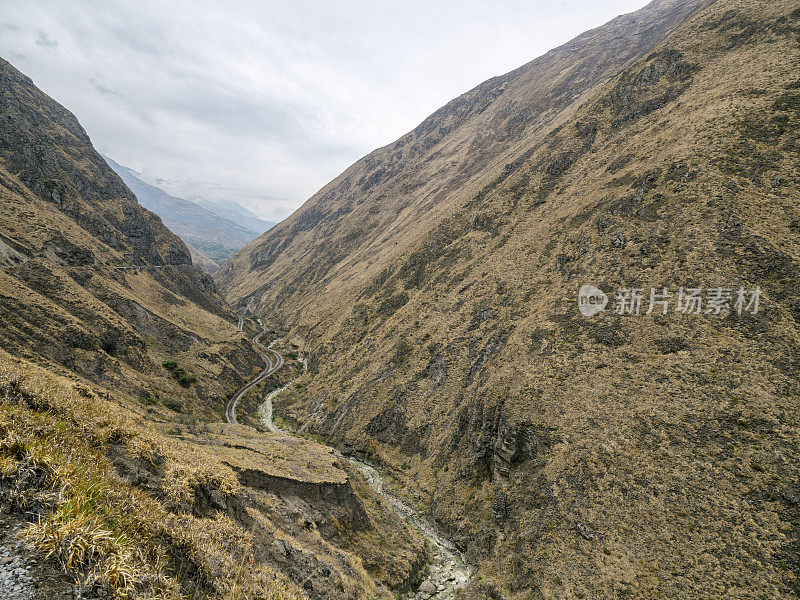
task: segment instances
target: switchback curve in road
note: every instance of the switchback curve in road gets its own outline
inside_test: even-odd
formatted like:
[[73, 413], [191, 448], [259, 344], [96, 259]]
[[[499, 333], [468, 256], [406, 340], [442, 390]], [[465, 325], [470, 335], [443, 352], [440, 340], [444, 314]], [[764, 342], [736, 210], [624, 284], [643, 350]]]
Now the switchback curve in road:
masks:
[[[227, 402], [225, 411], [227, 423], [235, 424], [238, 422], [236, 414], [236, 410], [238, 403], [245, 394], [283, 366], [283, 357], [277, 352], [261, 344], [260, 339], [267, 331], [266, 326], [259, 320], [263, 330], [252, 339], [252, 343], [260, 350], [260, 354], [265, 363], [265, 368], [254, 378], [244, 386]], [[270, 354], [274, 356], [274, 361], [270, 358]]]

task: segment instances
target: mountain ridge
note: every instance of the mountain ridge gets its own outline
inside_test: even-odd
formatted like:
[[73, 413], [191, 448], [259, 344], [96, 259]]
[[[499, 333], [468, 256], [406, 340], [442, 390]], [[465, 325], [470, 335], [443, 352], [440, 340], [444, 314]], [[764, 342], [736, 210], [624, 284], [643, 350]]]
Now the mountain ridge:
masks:
[[[213, 281], [193, 266], [187, 246], [163, 225], [159, 217], [140, 206], [133, 194], [93, 148], [87, 135], [73, 115], [35, 87], [32, 81], [5, 61], [0, 62], [1, 110], [5, 126], [0, 135], [0, 184], [4, 188], [1, 241], [5, 320], [0, 327], [6, 349], [32, 359], [38, 352], [45, 360], [75, 371], [105, 385], [121, 385], [126, 371], [135, 391], [179, 394], [186, 402], [199, 403], [250, 373], [236, 354], [252, 352], [227, 337], [235, 337], [237, 318], [218, 296]], [[159, 364], [170, 353], [193, 355], [192, 342], [203, 340], [216, 358], [203, 364], [203, 369], [224, 371], [219, 382], [206, 381], [183, 393], [164, 385]], [[183, 305], [190, 320], [173, 312], [179, 305]]]
[[200, 196], [192, 196], [191, 200], [213, 212], [230, 220], [245, 228], [250, 230], [259, 235], [274, 226], [277, 222], [264, 220], [250, 210], [236, 202], [222, 199], [218, 200], [209, 200]]
[[[396, 141], [374, 151], [358, 161], [324, 187], [276, 229], [261, 236], [260, 240], [290, 239], [317, 226], [331, 229], [338, 226], [337, 219], [329, 219], [322, 225], [322, 217], [339, 216], [354, 208], [341, 200], [341, 189], [338, 210], [321, 207], [331, 204], [332, 198], [325, 197], [339, 188], [348, 188], [349, 193], [360, 193], [391, 173], [391, 166], [404, 156], [413, 158], [437, 144], [439, 136], [460, 126], [464, 112], [482, 114], [486, 109], [485, 102], [492, 104], [493, 96], [504, 92], [509, 80], [516, 80], [522, 89], [533, 78], [542, 82], [531, 91], [524, 90], [521, 96], [540, 94], [533, 109], [527, 106], [513, 119], [487, 118], [481, 121], [501, 122], [502, 135], [500, 139], [504, 142], [518, 133], [523, 121], [530, 121], [534, 130], [542, 120], [547, 128], [554, 128], [558, 123], [546, 123], [548, 95], [558, 96], [560, 102], [580, 101], [580, 95], [570, 91], [570, 84], [585, 74], [573, 62], [581, 53], [580, 43], [604, 32], [603, 42], [619, 42], [618, 28], [635, 27], [642, 30], [638, 38], [663, 35], [674, 20], [706, 3], [692, 0], [671, 0], [652, 3], [642, 10], [615, 18], [607, 24], [585, 33], [538, 58], [504, 75], [492, 78], [453, 100], [427, 118], [413, 130]], [[488, 127], [481, 122], [461, 145], [469, 144], [467, 148], [444, 148], [442, 152], [449, 151], [453, 156], [447, 175], [449, 186], [459, 186], [481, 161], [486, 160], [487, 148], [480, 145], [484, 136], [479, 128]], [[260, 254], [244, 251], [239, 256], [251, 255], [266, 266], [271, 258], [278, 256], [279, 242], [256, 241], [248, 243], [248, 250], [258, 244], [262, 246]], [[614, 55], [623, 62], [630, 59], [639, 44], [649, 44], [638, 39], [620, 52], [604, 49], [604, 60], [613, 62], [609, 55]], [[525, 152], [512, 145], [493, 156], [493, 167], [499, 175], [505, 163], [502, 153]], [[425, 161], [412, 176], [425, 181], [437, 181], [437, 176], [425, 170]], [[603, 77], [611, 77], [612, 69], [607, 73], [590, 73], [591, 77], [584, 85], [598, 86]], [[217, 277], [231, 287], [229, 272], [236, 267], [231, 262]], [[377, 227], [374, 221], [364, 228], [375, 237], [386, 230], [385, 226]], [[425, 185], [413, 181], [409, 183], [396, 182], [395, 189], [400, 197], [405, 185], [420, 186]], [[340, 237], [353, 240], [364, 232], [354, 231]], [[522, 103], [522, 98], [514, 97], [503, 109]], [[236, 296], [253, 295], [251, 290], [236, 290]], [[391, 212], [402, 213], [403, 208], [395, 203]], [[559, 79], [565, 69], [576, 72]], [[548, 73], [530, 73], [540, 67]], [[424, 208], [436, 213], [430, 202]], [[275, 249], [265, 256], [267, 246]], [[374, 166], [377, 161], [384, 161], [381, 167]], [[487, 184], [493, 176], [484, 175]], [[314, 240], [309, 239], [311, 249], [315, 247]], [[502, 112], [498, 107], [492, 113]], [[555, 55], [559, 60], [552, 64]]]

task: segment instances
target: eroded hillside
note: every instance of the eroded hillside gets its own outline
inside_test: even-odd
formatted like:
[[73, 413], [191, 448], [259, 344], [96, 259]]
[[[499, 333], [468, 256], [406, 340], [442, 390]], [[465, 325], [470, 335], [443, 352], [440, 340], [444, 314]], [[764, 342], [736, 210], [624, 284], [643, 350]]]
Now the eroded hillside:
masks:
[[[445, 106], [407, 136], [357, 162], [286, 221], [245, 248], [222, 270], [219, 281], [231, 302], [263, 312], [291, 329], [296, 344], [311, 351], [311, 367], [298, 386], [276, 399], [276, 413], [349, 449], [360, 449], [392, 470], [395, 490], [428, 511], [461, 542], [480, 571], [466, 597], [519, 598], [794, 597], [798, 574], [798, 424], [800, 340], [800, 137], [800, 11], [795, 3], [720, 0], [710, 3], [659, 2], [595, 30], [508, 75], [491, 80]], [[589, 319], [578, 312], [577, 293], [585, 283], [600, 287], [610, 298], [606, 311]], [[643, 289], [640, 314], [617, 314], [619, 289]], [[703, 288], [701, 311], [678, 311], [678, 289]], [[736, 303], [739, 290], [761, 292], [758, 312]], [[659, 303], [648, 315], [650, 289], [672, 293], [665, 315]], [[710, 290], [730, 289], [729, 303], [716, 311]]]

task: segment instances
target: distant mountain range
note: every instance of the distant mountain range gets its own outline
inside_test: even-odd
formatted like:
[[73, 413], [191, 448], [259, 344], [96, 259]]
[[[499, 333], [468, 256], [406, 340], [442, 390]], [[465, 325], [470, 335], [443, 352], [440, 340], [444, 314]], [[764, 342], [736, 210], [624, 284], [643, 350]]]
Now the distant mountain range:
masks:
[[192, 255], [193, 262], [208, 272], [213, 273], [224, 262], [244, 245], [272, 227], [276, 223], [263, 220], [249, 210], [233, 201], [225, 200], [212, 201], [195, 196], [192, 201], [172, 196], [163, 190], [143, 181], [137, 171], [118, 163], [109, 157], [103, 156], [108, 164], [134, 193], [142, 206], [157, 214], [168, 228], [180, 237], [188, 245]]

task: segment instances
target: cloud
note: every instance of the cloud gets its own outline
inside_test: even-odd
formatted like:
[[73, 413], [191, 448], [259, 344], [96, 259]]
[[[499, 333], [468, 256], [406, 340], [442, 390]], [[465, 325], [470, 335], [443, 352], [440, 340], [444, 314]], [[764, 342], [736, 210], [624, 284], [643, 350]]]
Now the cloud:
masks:
[[55, 48], [59, 45], [58, 41], [49, 38], [46, 32], [40, 31], [36, 40], [35, 43], [38, 46], [48, 48]]
[[160, 177], [169, 193], [186, 197], [194, 194], [238, 201], [268, 219], [282, 218], [362, 155], [401, 136], [444, 103], [491, 76], [511, 70], [586, 29], [641, 6], [641, 0], [564, 0], [556, 4], [542, 0], [452, 1], [405, 0], [402, 4], [361, 0], [287, 2], [272, 0], [256, 3], [239, 0], [141, 0], [135, 4], [118, 0], [78, 0], [59, 4], [44, 0], [8, 0], [4, 5], [0, 55], [15, 61], [42, 89], [75, 113], [101, 152], [155, 180]]
[[102, 95], [111, 96], [116, 96], [120, 97], [122, 95], [116, 91], [107, 87], [92, 77], [89, 81], [96, 91]]

